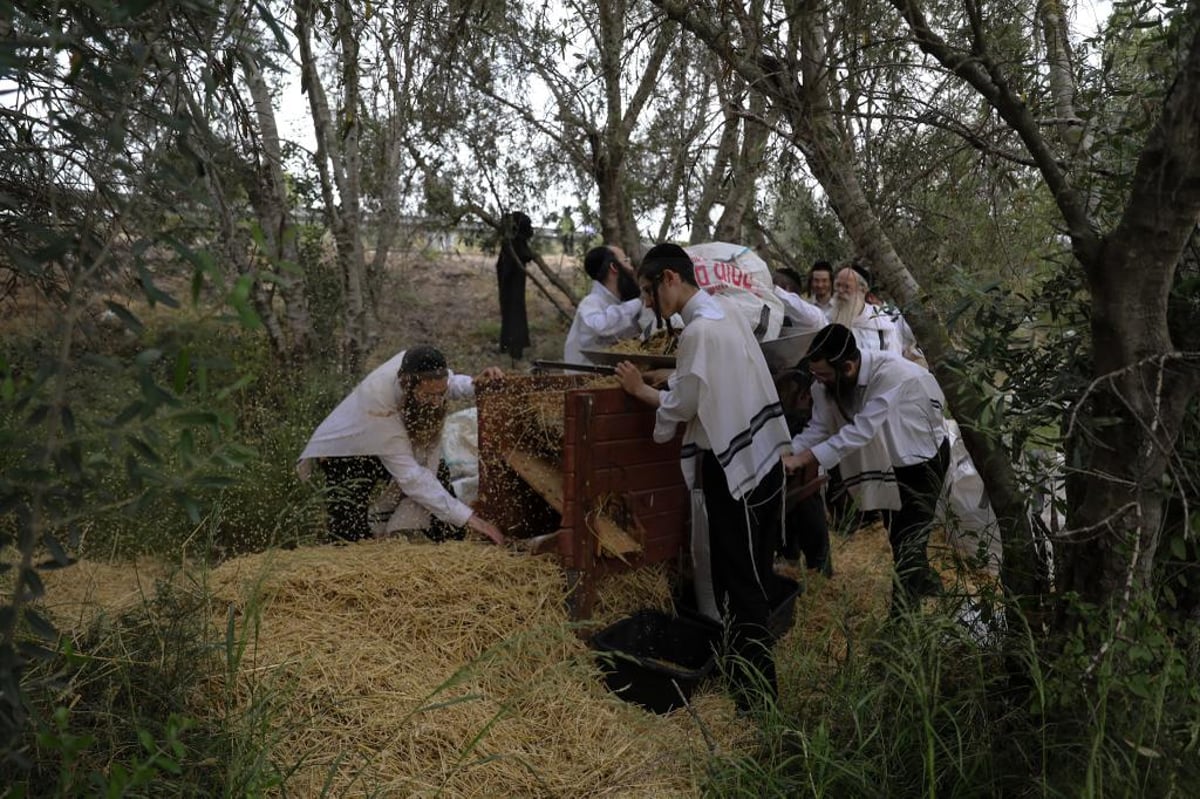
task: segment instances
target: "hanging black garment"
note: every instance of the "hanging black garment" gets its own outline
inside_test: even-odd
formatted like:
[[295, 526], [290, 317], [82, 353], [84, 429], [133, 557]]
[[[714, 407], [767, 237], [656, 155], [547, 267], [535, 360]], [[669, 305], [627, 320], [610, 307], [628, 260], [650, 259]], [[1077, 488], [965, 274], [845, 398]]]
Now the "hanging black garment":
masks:
[[501, 327], [499, 343], [500, 352], [508, 353], [513, 359], [521, 359], [524, 350], [530, 345], [525, 293], [526, 276], [523, 265], [532, 261], [535, 257], [529, 242], [533, 235], [531, 220], [525, 214], [517, 212], [505, 216], [499, 256], [496, 264], [501, 314]]

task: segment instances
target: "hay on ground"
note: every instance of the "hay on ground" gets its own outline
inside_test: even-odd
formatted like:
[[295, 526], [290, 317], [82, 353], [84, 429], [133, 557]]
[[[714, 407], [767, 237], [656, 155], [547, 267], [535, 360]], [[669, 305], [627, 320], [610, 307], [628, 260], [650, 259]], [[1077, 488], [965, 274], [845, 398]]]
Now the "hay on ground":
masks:
[[[603, 687], [588, 649], [566, 617], [564, 578], [553, 559], [519, 556], [499, 548], [469, 543], [422, 545], [385, 541], [254, 555], [229, 562], [212, 573], [212, 589], [239, 609], [243, 626], [250, 623], [254, 603], [261, 602], [261, 624], [240, 668], [237, 689], [244, 702], [266, 690], [277, 696], [275, 760], [299, 765], [288, 792], [312, 796], [329, 780], [330, 794], [490, 796], [695, 796], [709, 752], [698, 724], [684, 709], [661, 718], [616, 699]], [[736, 719], [729, 699], [710, 691], [694, 702], [710, 736], [727, 752], [749, 736], [748, 725]]]

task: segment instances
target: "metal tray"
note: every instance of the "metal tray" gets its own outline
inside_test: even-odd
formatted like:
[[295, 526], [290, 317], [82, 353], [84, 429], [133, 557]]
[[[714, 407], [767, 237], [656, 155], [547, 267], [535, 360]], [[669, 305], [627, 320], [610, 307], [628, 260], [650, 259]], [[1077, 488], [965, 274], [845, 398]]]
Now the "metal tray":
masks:
[[[795, 368], [806, 353], [817, 331], [807, 333], [787, 334], [770, 341], [759, 342], [769, 369], [773, 373]], [[784, 328], [785, 333], [789, 328]]]
[[586, 349], [581, 352], [591, 360], [597, 363], [614, 366], [622, 361], [628, 361], [636, 365], [645, 366], [652, 369], [665, 368], [676, 368], [676, 356], [641, 353], [626, 353]]

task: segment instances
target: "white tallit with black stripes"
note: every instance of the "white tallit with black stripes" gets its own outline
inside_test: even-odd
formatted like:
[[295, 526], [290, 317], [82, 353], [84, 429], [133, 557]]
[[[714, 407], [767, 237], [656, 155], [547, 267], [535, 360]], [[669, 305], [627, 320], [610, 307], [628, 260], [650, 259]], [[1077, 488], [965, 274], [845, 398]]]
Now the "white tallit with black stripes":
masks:
[[679, 423], [686, 424], [680, 462], [689, 488], [693, 487], [697, 453], [702, 449], [713, 450], [723, 469], [731, 495], [738, 500], [751, 491], [790, 449], [789, 434], [777, 393], [761, 349], [745, 319], [738, 313], [725, 311], [718, 299], [702, 291], [696, 293], [680, 312], [685, 323], [676, 352], [676, 371], [671, 377], [656, 417], [655, 441], [669, 441], [675, 434]]

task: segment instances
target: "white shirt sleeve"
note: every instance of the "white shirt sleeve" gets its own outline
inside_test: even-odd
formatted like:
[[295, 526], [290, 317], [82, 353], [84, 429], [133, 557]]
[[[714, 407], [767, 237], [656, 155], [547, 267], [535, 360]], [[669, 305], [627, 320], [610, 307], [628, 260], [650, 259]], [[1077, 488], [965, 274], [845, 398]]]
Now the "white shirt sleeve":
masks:
[[597, 304], [589, 304], [589, 307], [581, 308], [580, 315], [580, 322], [596, 336], [614, 336], [622, 334], [635, 324], [639, 312], [643, 305], [640, 297], [628, 301], [599, 308]]
[[792, 321], [793, 325], [807, 332], [818, 331], [827, 324], [825, 313], [822, 309], [815, 305], [806, 301], [800, 296], [776, 286], [774, 292], [784, 305], [786, 317]]
[[890, 391], [876, 397], [869, 398], [862, 409], [844, 426], [836, 433], [821, 443], [811, 447], [814, 456], [821, 466], [828, 469], [840, 462], [847, 453], [861, 448], [872, 440], [888, 419], [893, 404], [903, 402], [907, 389], [907, 382]]
[[652, 438], [659, 443], [670, 441], [676, 434], [678, 424], [687, 424], [697, 415], [699, 406], [700, 380], [694, 375], [689, 374], [680, 376], [677, 372], [670, 377], [668, 390], [660, 391], [660, 404], [656, 414], [656, 423]]
[[434, 473], [415, 458], [410, 443], [405, 435], [402, 445], [397, 447], [391, 452], [378, 456], [405, 494], [438, 518], [454, 526], [464, 526], [473, 512], [471, 507], [458, 500], [443, 487]]
[[474, 391], [473, 378], [468, 375], [462, 375], [450, 373], [447, 384], [447, 398], [451, 400], [470, 400], [474, 399]]

